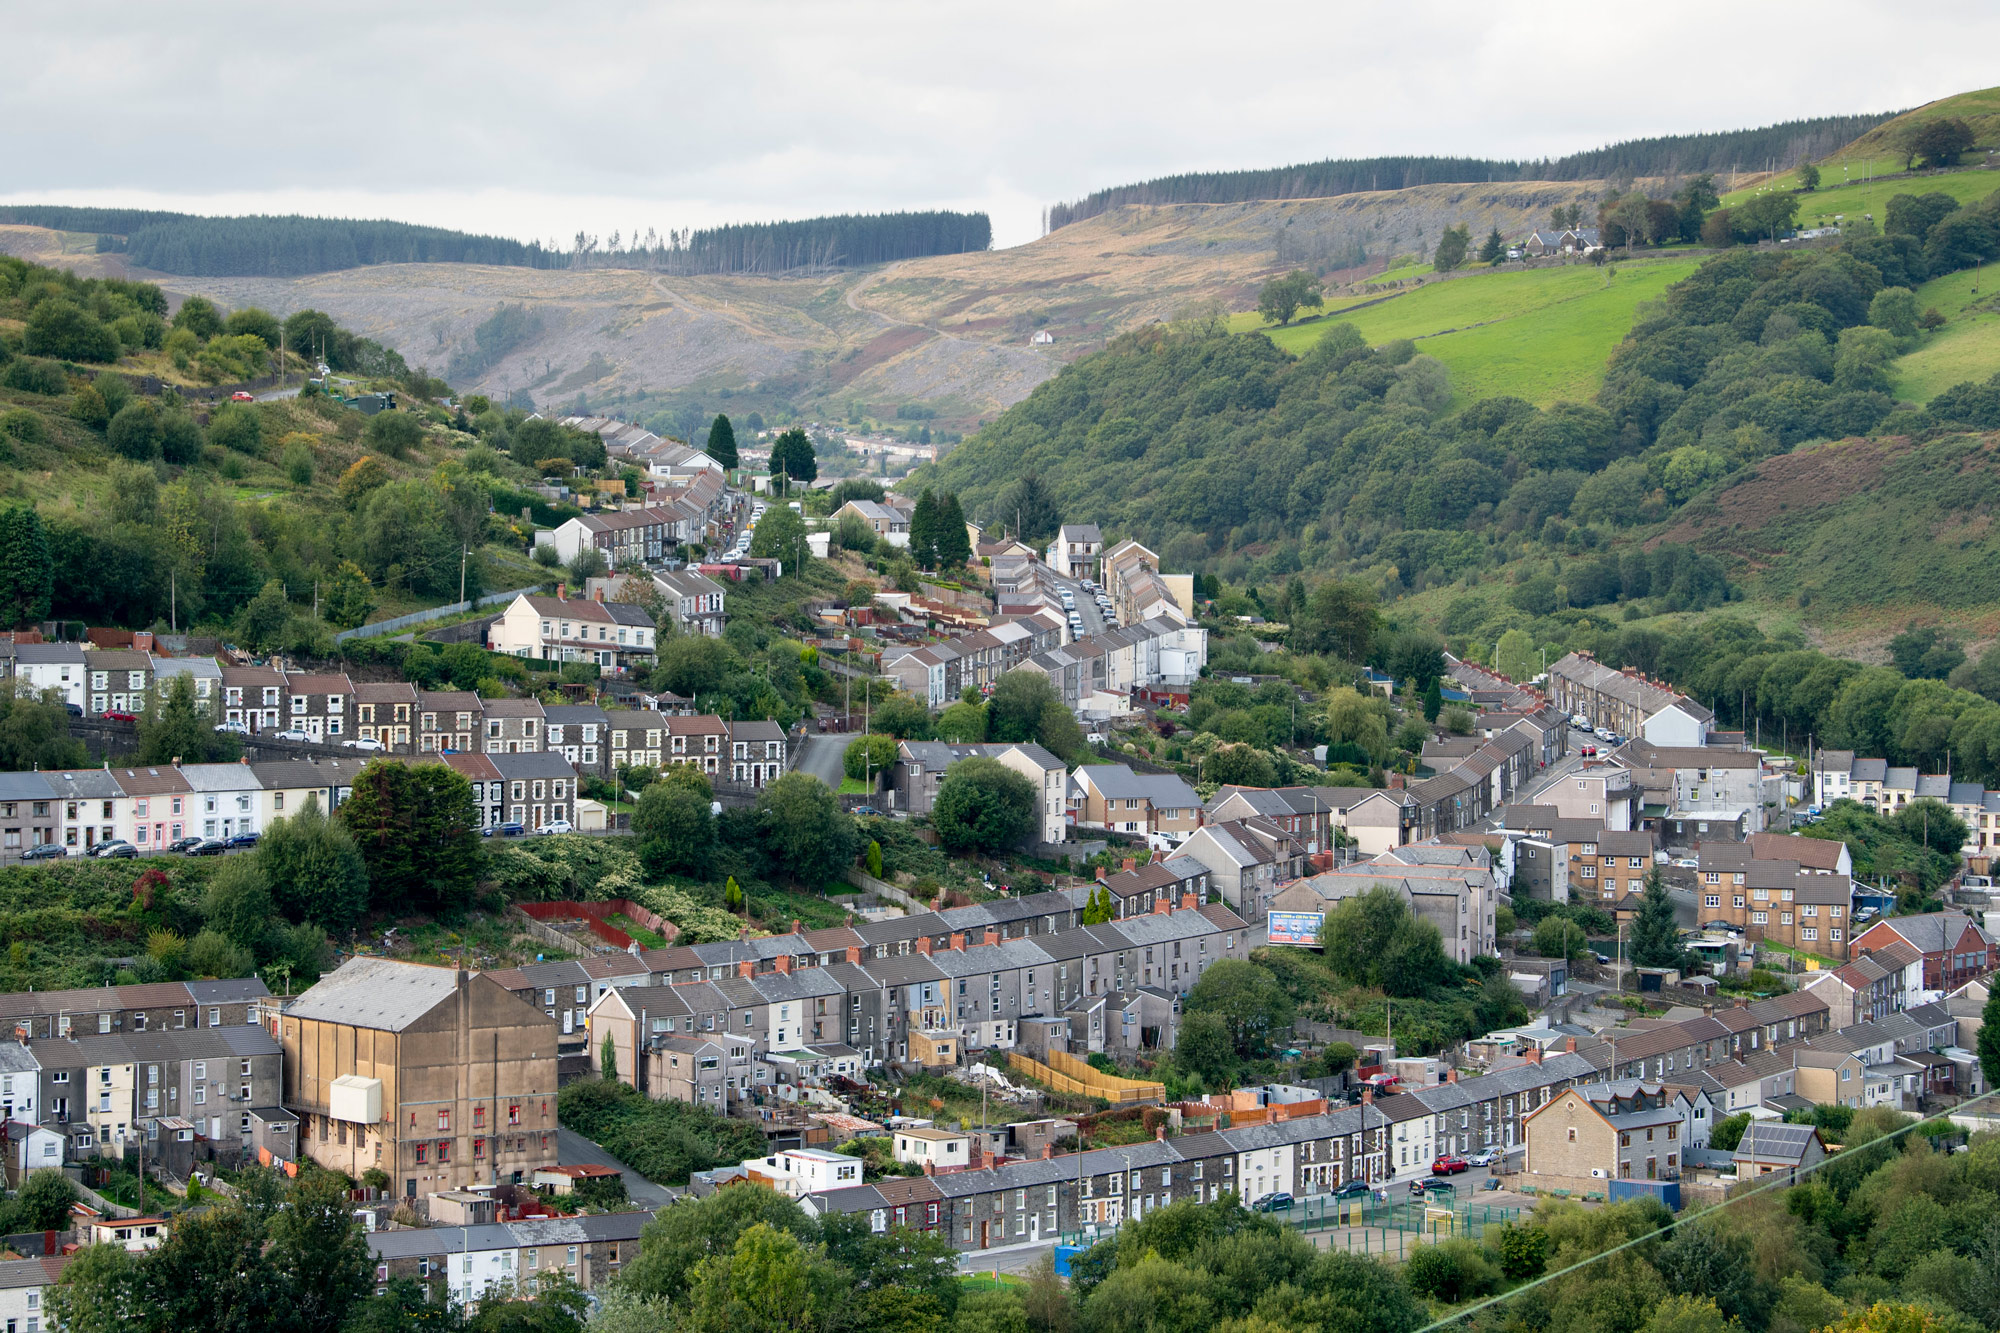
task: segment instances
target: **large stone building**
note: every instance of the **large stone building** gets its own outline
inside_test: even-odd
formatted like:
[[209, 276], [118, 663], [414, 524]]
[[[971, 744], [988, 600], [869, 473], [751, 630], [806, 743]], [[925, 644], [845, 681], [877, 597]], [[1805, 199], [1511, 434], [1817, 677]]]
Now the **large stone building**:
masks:
[[556, 1164], [557, 1029], [553, 1018], [519, 1000], [490, 976], [357, 956], [301, 995], [271, 1022], [284, 1050], [285, 1105], [300, 1114], [300, 1153], [355, 1178], [376, 1167], [390, 1175], [393, 1191], [405, 1196], [524, 1180], [535, 1170]]

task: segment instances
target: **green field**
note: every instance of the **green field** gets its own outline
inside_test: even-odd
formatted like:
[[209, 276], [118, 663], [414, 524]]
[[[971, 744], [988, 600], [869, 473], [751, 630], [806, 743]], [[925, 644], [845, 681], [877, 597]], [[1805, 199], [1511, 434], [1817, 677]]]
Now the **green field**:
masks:
[[1984, 381], [2000, 370], [2000, 298], [1996, 298], [1995, 287], [2000, 275], [1985, 275], [1978, 269], [1964, 271], [1927, 282], [1916, 290], [1920, 305], [1938, 309], [1950, 322], [1926, 339], [1922, 346], [1901, 358], [1896, 365], [1895, 391], [1899, 399], [1924, 403], [1940, 391], [1965, 381]]
[[[1824, 167], [1821, 188], [1800, 198], [1799, 226], [1831, 225], [1837, 215], [1848, 218], [1872, 213], [1878, 229], [1884, 220], [1889, 199], [1899, 194], [1945, 193], [1967, 205], [2000, 189], [2000, 173], [1979, 169], [1958, 171], [1934, 176], [1919, 176], [1842, 185], [1839, 166]], [[1772, 186], [1766, 185], [1725, 195], [1723, 203], [1729, 206], [1739, 205]], [[1777, 178], [1776, 184], [1789, 189], [1794, 183], [1790, 175]]]
[[1669, 285], [1692, 272], [1698, 263], [1693, 257], [1615, 262], [1603, 269], [1583, 266], [1486, 272], [1425, 285], [1367, 306], [1268, 333], [1275, 343], [1297, 354], [1312, 346], [1333, 322], [1351, 322], [1372, 345], [1406, 337], [1417, 340], [1420, 350], [1446, 363], [1459, 401], [1509, 394], [1540, 404], [1590, 399], [1601, 383], [1607, 358], [1629, 330], [1639, 304], [1659, 297]]

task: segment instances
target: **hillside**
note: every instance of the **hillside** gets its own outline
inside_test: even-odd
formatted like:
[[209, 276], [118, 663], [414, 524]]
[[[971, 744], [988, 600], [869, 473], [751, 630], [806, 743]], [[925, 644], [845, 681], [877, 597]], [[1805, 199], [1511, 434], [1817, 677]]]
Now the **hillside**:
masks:
[[[1293, 264], [1378, 267], [1460, 219], [1519, 233], [1542, 222], [1551, 208], [1593, 197], [1583, 184], [1424, 187], [1323, 201], [1122, 210], [1015, 249], [923, 258], [851, 272], [680, 276], [621, 268], [553, 269], [455, 264], [387, 264], [292, 278], [180, 277], [132, 268], [117, 254], [97, 254], [94, 235], [0, 225], [0, 250], [90, 274], [137, 277], [234, 306], [320, 309], [476, 393], [531, 392], [538, 403], [587, 402], [638, 414], [692, 400], [711, 412], [762, 410], [846, 418], [857, 402], [874, 415], [892, 418], [899, 404], [921, 402], [935, 408], [942, 424], [968, 429], [1021, 398], [1074, 357], [1124, 330], [1169, 317], [1192, 301], [1242, 305], [1271, 273]], [[539, 327], [516, 346], [462, 374], [477, 351], [475, 330], [503, 304], [524, 306]], [[1028, 345], [1037, 328], [1058, 339], [1050, 349]]]

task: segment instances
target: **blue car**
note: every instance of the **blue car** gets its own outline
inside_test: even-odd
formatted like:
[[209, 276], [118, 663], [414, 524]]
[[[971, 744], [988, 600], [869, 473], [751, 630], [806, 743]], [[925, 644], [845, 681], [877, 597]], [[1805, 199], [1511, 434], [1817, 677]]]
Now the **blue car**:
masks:
[[249, 831], [236, 834], [225, 840], [225, 846], [229, 848], [248, 848], [257, 846], [260, 835], [253, 831]]
[[482, 836], [521, 836], [526, 832], [523, 823], [509, 821], [482, 829]]

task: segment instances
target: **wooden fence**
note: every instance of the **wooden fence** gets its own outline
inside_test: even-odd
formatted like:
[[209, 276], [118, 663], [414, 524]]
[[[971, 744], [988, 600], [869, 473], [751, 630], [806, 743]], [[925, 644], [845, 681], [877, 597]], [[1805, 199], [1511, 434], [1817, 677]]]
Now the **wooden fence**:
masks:
[[1058, 1091], [1103, 1099], [1113, 1105], [1132, 1105], [1164, 1102], [1164, 1084], [1129, 1079], [1107, 1074], [1063, 1052], [1050, 1051], [1048, 1064], [1015, 1051], [1009, 1053], [1009, 1061], [1017, 1071]]
[[[592, 933], [618, 949], [627, 949], [633, 942], [632, 936], [608, 922], [609, 915], [618, 914], [671, 942], [678, 933], [678, 927], [641, 905], [621, 898], [594, 902], [569, 901], [524, 903], [517, 905], [521, 912], [547, 932], [555, 929], [549, 923], [567, 920], [579, 921]], [[563, 940], [564, 947], [573, 944], [574, 940]]]

